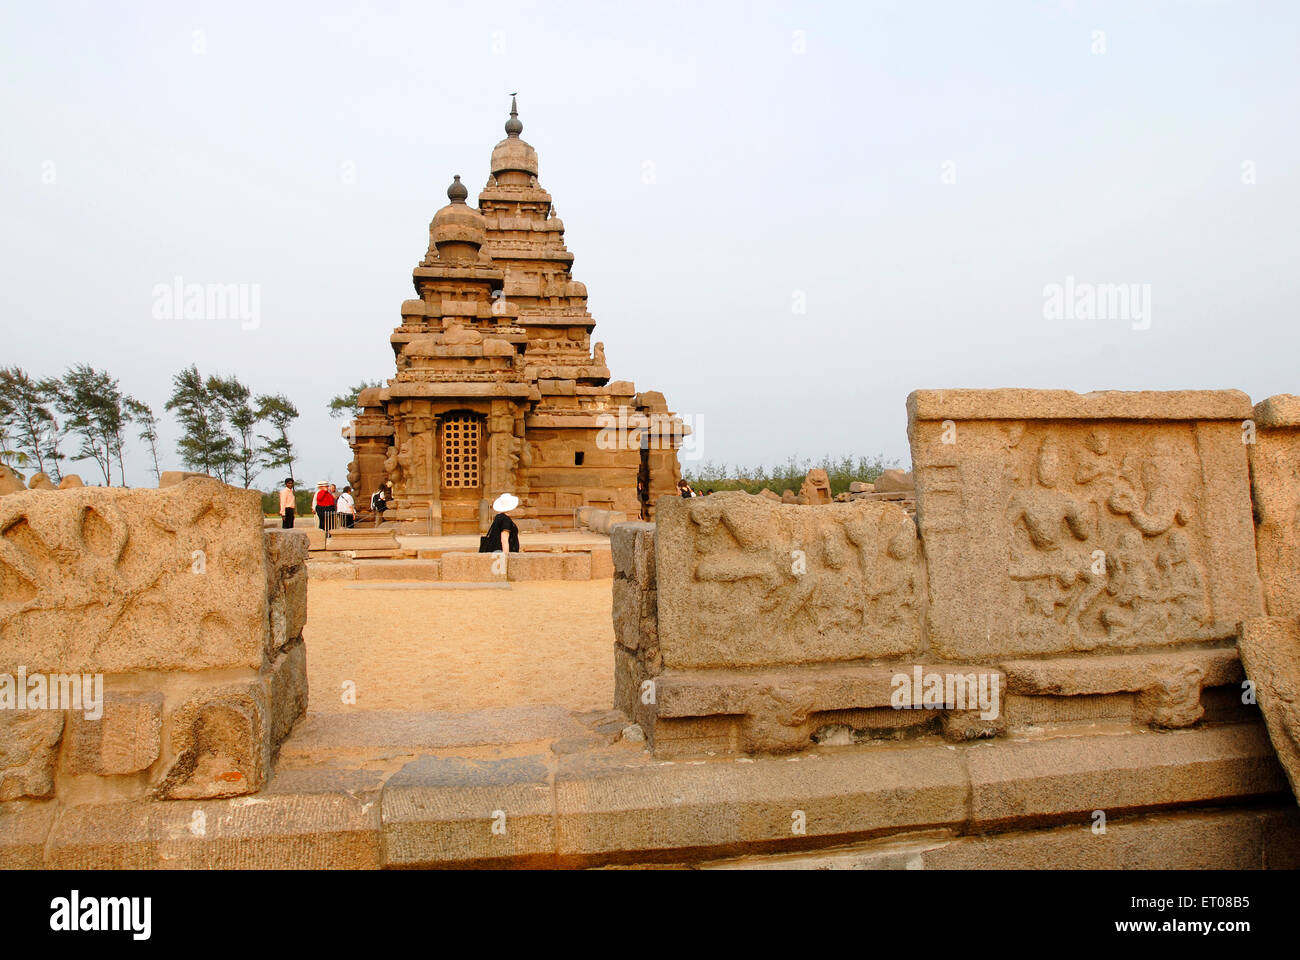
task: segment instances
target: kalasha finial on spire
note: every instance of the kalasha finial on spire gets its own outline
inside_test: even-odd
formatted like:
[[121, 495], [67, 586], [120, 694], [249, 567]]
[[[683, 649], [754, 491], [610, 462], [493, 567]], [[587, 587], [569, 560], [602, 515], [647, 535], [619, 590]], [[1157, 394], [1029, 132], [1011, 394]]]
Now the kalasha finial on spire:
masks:
[[505, 124], [505, 131], [509, 137], [517, 137], [521, 134], [523, 127], [522, 123], [518, 118], [517, 103], [516, 101], [517, 93], [511, 93], [512, 99], [510, 117]]
[[463, 203], [468, 196], [468, 190], [460, 181], [460, 175], [454, 175], [454, 180], [447, 190], [447, 197], [454, 203]]

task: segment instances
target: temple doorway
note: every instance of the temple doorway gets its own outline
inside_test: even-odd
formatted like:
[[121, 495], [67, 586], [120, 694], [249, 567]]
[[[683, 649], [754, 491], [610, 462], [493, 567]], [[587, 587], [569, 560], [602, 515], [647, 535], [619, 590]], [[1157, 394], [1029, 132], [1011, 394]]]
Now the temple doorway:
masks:
[[479, 504], [482, 497], [482, 454], [484, 434], [484, 418], [468, 412], [455, 412], [443, 418], [440, 434], [442, 529], [443, 533], [479, 533]]

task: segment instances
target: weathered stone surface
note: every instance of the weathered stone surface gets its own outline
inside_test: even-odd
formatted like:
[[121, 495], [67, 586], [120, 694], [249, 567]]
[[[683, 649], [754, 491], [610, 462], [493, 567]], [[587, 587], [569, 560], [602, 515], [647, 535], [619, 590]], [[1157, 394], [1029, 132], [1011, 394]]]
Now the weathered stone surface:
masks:
[[378, 801], [339, 790], [332, 792], [264, 792], [258, 796], [184, 803], [124, 802], [77, 806], [65, 810], [50, 834], [46, 865], [57, 869], [374, 869], [383, 866]]
[[0, 870], [23, 870], [38, 869], [43, 865], [45, 844], [55, 819], [57, 803], [53, 801], [40, 801], [20, 800], [0, 804]]
[[190, 480], [162, 491], [88, 488], [60, 491], [57, 497], [36, 490], [4, 497], [0, 508], [0, 669], [25, 665], [30, 672], [122, 673], [132, 670], [195, 670], [220, 667], [260, 667], [268, 618], [259, 494], [208, 480]]
[[799, 492], [805, 503], [811, 505], [825, 505], [831, 503], [830, 486], [826, 471], [820, 468], [809, 470]]
[[584, 728], [561, 707], [548, 704], [489, 708], [463, 713], [438, 712], [362, 711], [355, 713], [308, 713], [281, 748], [281, 759], [316, 759], [327, 756], [352, 756], [376, 750], [391, 754], [410, 754], [466, 746], [513, 744], [556, 739], [583, 734]]
[[915, 390], [906, 398], [909, 421], [915, 420], [1096, 420], [1100, 419], [1185, 421], [1192, 420], [1231, 420], [1239, 422], [1252, 414], [1249, 396], [1238, 390], [1136, 391], [1096, 391], [1084, 394], [1062, 390], [1014, 389]]
[[512, 581], [553, 580], [591, 580], [591, 556], [587, 553], [544, 554], [540, 553], [512, 553], [508, 555], [507, 578]]
[[1173, 728], [1189, 726], [1202, 718], [1201, 692], [1203, 688], [1239, 683], [1243, 675], [1236, 648], [1227, 647], [1135, 654], [1008, 661], [1004, 663], [1010, 693], [1055, 696], [1086, 696], [1130, 692], [1139, 694], [1134, 704], [1133, 719], [1156, 727]]
[[856, 502], [831, 510], [797, 509], [743, 493], [726, 492], [699, 499], [662, 498], [659, 503], [655, 544], [658, 591], [658, 630], [664, 665], [670, 668], [732, 667], [903, 656], [917, 649], [921, 639], [920, 613], [924, 592], [923, 570], [915, 524], [894, 504]]
[[309, 562], [306, 566], [307, 573], [309, 580], [358, 580], [358, 565], [351, 562]]
[[160, 476], [158, 485], [159, 489], [175, 486], [186, 480], [194, 478], [209, 478], [209, 475], [201, 472], [179, 471], [163, 471]]
[[27, 489], [20, 476], [7, 466], [0, 464], [0, 496], [23, 491]]
[[610, 548], [593, 547], [590, 552], [590, 579], [608, 579], [614, 577], [614, 566]]
[[1019, 694], [1070, 696], [1142, 691], [1167, 678], [1175, 678], [1190, 669], [1201, 675], [1202, 686], [1216, 686], [1240, 682], [1243, 674], [1237, 649], [1232, 647], [1132, 654], [1005, 661], [1002, 666], [1007, 678], [1008, 692]]
[[[655, 678], [654, 732], [656, 757], [669, 755], [664, 739], [673, 738], [672, 756], [707, 749], [716, 724], [695, 725], [704, 738], [690, 751], [691, 729], [677, 723], [665, 735], [663, 722], [683, 718], [727, 718], [728, 725], [726, 753], [785, 753], [811, 747], [815, 733], [832, 724], [845, 727], [847, 742], [855, 742], [855, 729], [864, 738], [886, 726], [922, 724], [954, 712], [958, 716], [944, 721], [944, 734], [959, 741], [997, 735], [1007, 729], [1000, 698], [1006, 680], [998, 670], [938, 666], [833, 664], [746, 671], [711, 670], [666, 672]], [[907, 683], [909, 703], [913, 692], [913, 670], [938, 676], [945, 686], [934, 707], [900, 708], [896, 696], [900, 675]], [[986, 710], [979, 710], [981, 688], [987, 700]], [[952, 710], [944, 709], [949, 691], [953, 697]]]
[[206, 799], [236, 796], [255, 792], [263, 786], [269, 773], [271, 745], [266, 691], [260, 683], [250, 682], [205, 690], [191, 695], [170, 718], [172, 756], [176, 757], [157, 791], [163, 799]]
[[272, 743], [277, 746], [289, 735], [294, 725], [306, 712], [308, 705], [308, 686], [306, 644], [299, 638], [281, 652], [270, 668], [268, 676]]
[[550, 863], [555, 851], [555, 832], [549, 774], [542, 756], [528, 756], [501, 760], [475, 760], [451, 757], [422, 757], [406, 765], [389, 779], [382, 796], [382, 826], [388, 866], [400, 867], [447, 866], [510, 860], [516, 866], [531, 862]]
[[851, 481], [849, 489], [849, 493], [863, 493], [874, 492], [874, 484], [870, 482], [858, 481]]
[[59, 489], [71, 489], [84, 487], [85, 485], [81, 478], [75, 474], [67, 474], [62, 477], [58, 486]]
[[41, 798], [53, 795], [57, 751], [64, 727], [64, 712], [49, 710], [7, 710], [0, 710], [0, 802], [26, 797]]
[[[761, 760], [753, 763], [637, 764], [591, 756], [560, 757], [555, 777], [556, 841], [561, 862], [620, 858], [626, 860], [671, 859], [678, 851], [705, 848], [732, 849], [748, 844], [817, 837], [879, 834], [904, 827], [918, 829], [961, 823], [966, 818], [966, 780], [960, 756], [945, 746], [924, 746], [895, 751], [853, 751], [796, 760]], [[796, 824], [806, 832], [796, 835]]]
[[58, 489], [46, 472], [37, 472], [32, 476], [28, 482], [28, 489], [35, 490], [48, 491]]
[[87, 719], [82, 711], [69, 711], [65, 733], [64, 762], [68, 773], [79, 774], [119, 775], [135, 773], [150, 767], [160, 757], [164, 698], [160, 692], [117, 693], [104, 693], [103, 716], [96, 720]]
[[620, 576], [636, 579], [635, 559], [638, 537], [647, 535], [653, 538], [656, 525], [652, 523], [630, 522], [615, 527], [610, 534], [610, 548], [615, 571]]
[[1259, 571], [1269, 616], [1300, 616], [1300, 397], [1279, 394], [1256, 405], [1254, 442], [1248, 444]]
[[883, 471], [873, 484], [856, 484], [867, 489], [852, 491], [856, 492], [869, 492], [882, 493], [909, 492], [915, 490], [915, 481], [911, 472], [897, 469], [888, 469]]
[[1109, 817], [1121, 812], [1198, 802], [1231, 801], [1268, 796], [1285, 789], [1286, 782], [1262, 727], [1255, 724], [1234, 724], [1194, 730], [1088, 737], [1064, 737], [1040, 741], [994, 741], [966, 747], [972, 785], [971, 812], [973, 826], [983, 829], [1073, 820], [1086, 825], [1093, 810], [1104, 810]]
[[379, 560], [357, 560], [353, 566], [356, 571], [356, 579], [364, 581], [375, 580], [408, 580], [437, 581], [443, 578], [444, 564], [439, 560]]
[[506, 579], [506, 572], [496, 572], [500, 568], [494, 569], [494, 556], [491, 554], [448, 552], [441, 556], [441, 577], [444, 581], [461, 582], [486, 582]]
[[1295, 795], [1300, 799], [1300, 626], [1294, 618], [1266, 617], [1246, 621], [1239, 644], [1242, 662], [1251, 681], [1273, 745], [1290, 782]]
[[1262, 611], [1240, 414], [1247, 399], [1236, 391], [1077, 395], [1059, 391], [919, 391], [909, 396], [909, 432], [930, 588], [929, 635], [936, 653], [955, 659], [1149, 647], [1233, 637], [1239, 621]]

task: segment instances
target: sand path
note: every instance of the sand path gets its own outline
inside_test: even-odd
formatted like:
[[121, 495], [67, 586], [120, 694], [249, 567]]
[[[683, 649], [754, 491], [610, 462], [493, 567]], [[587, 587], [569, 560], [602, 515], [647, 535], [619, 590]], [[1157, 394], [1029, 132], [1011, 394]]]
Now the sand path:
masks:
[[[610, 708], [613, 695], [613, 644], [611, 580], [517, 582], [508, 590], [349, 589], [346, 581], [311, 581], [309, 589], [306, 640], [311, 711], [380, 710], [468, 711], [485, 707], [526, 704], [557, 704], [578, 711]], [[355, 682], [356, 706], [342, 703], [343, 682]]]

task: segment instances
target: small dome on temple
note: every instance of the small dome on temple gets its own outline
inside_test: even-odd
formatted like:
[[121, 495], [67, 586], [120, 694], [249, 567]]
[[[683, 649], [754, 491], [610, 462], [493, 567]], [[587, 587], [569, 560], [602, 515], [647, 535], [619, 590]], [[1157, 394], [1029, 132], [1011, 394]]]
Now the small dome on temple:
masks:
[[466, 204], [467, 190], [457, 174], [446, 194], [452, 202], [436, 213], [430, 225], [431, 246], [437, 249], [439, 257], [454, 260], [477, 259], [479, 251], [486, 239], [486, 224], [480, 212]]

